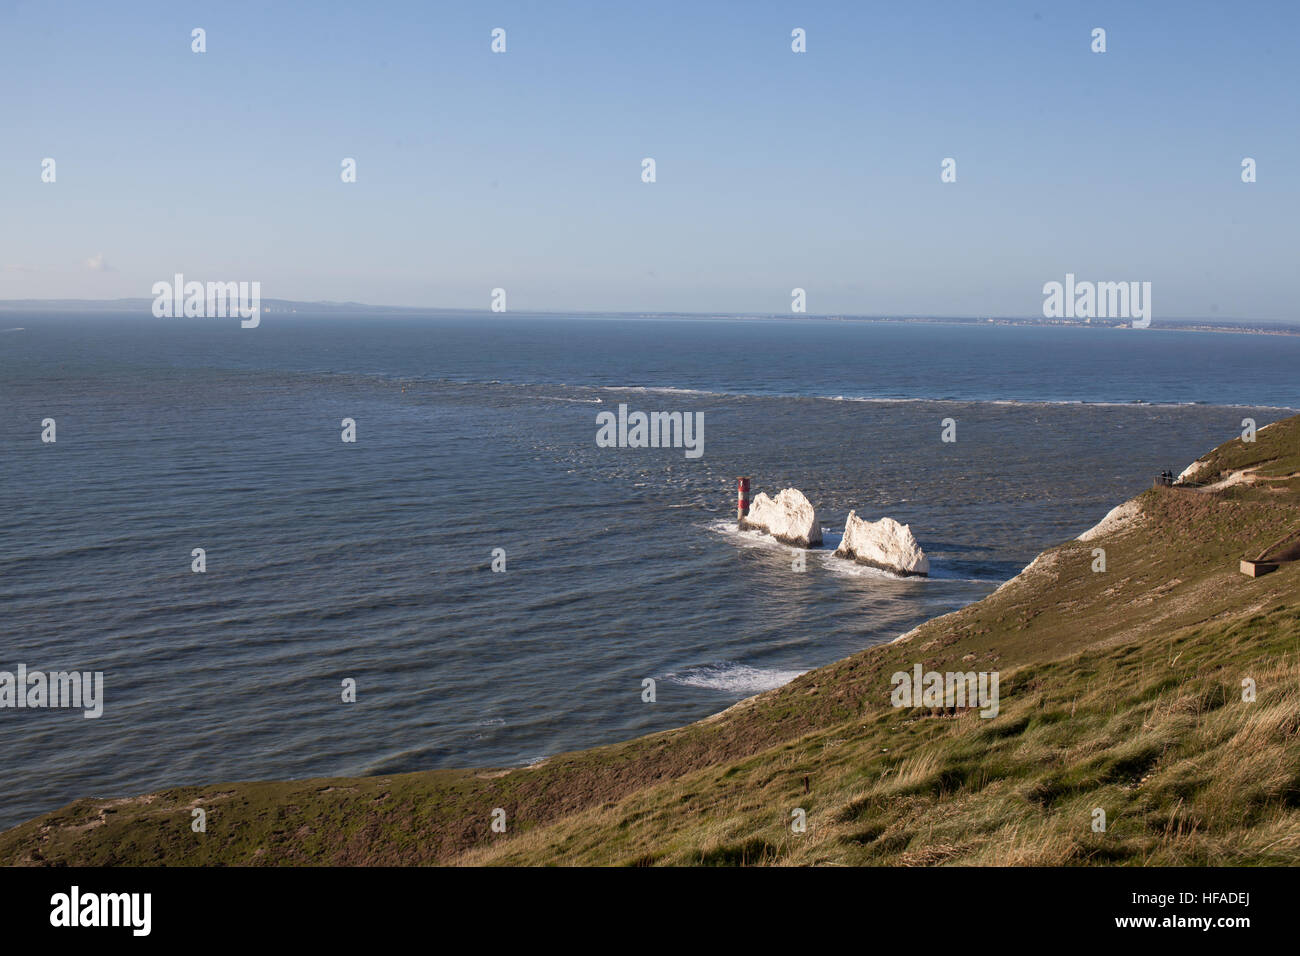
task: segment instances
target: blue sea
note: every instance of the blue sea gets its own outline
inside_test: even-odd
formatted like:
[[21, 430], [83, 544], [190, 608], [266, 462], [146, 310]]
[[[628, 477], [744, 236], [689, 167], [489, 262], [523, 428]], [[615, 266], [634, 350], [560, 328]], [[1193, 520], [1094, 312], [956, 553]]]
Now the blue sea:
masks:
[[[557, 753], [683, 725], [987, 595], [1045, 548], [1077, 535], [1165, 469], [1178, 470], [1254, 418], [1260, 427], [1300, 407], [1300, 337], [1148, 330], [768, 319], [267, 313], [256, 330], [228, 320], [2, 312], [0, 325], [0, 669], [103, 671], [103, 717], [67, 710], [0, 709], [0, 828], [85, 796], [125, 796], [177, 784], [526, 764]], [[908, 522], [933, 564], [930, 579], [897, 579], [816, 553], [796, 572], [791, 549], [733, 527], [736, 476], [771, 494], [793, 484], [813, 501], [829, 537], [850, 511]], [[627, 409], [704, 414], [703, 455], [692, 459], [679, 448], [597, 447], [597, 413]], [[191, 571], [193, 548], [206, 550], [206, 572]], [[44, 419], [56, 420], [56, 442], [41, 441]], [[642, 701], [643, 679], [656, 680], [656, 701]], [[957, 441], [941, 442], [943, 420], [953, 419]], [[356, 681], [356, 702], [340, 699], [346, 679]], [[350, 417], [357, 441], [340, 440]]]

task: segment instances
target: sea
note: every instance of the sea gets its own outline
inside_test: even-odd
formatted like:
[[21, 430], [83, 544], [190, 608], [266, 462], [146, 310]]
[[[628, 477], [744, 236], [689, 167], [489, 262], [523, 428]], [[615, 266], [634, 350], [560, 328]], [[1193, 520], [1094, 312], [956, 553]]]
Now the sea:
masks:
[[[176, 785], [524, 764], [692, 722], [986, 596], [1045, 548], [1079, 535], [1115, 505], [1254, 423], [1260, 427], [1300, 407], [1300, 336], [957, 323], [465, 313], [266, 313], [256, 329], [231, 320], [9, 311], [0, 314], [0, 670], [102, 672], [102, 716], [74, 709], [0, 708], [0, 829], [83, 797], [127, 796]], [[908, 523], [931, 561], [931, 577], [900, 579], [814, 551], [801, 564], [796, 550], [735, 527], [736, 482], [744, 474], [757, 494], [796, 486], [811, 500], [832, 545], [849, 511]], [[700, 449], [601, 446], [598, 414], [681, 411], [703, 425]]]

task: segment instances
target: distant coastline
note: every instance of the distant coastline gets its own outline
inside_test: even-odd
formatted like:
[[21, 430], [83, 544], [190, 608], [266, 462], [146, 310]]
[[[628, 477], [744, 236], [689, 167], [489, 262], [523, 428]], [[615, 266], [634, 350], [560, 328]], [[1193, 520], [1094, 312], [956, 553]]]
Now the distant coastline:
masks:
[[[388, 316], [457, 315], [482, 313], [486, 317], [504, 315], [512, 317], [530, 316], [603, 317], [649, 320], [743, 320], [830, 321], [876, 323], [990, 326], [1027, 326], [1114, 329], [1128, 330], [1130, 324], [1126, 320], [1094, 319], [1089, 321], [1032, 317], [819, 314], [611, 311], [573, 310], [514, 310], [507, 313], [496, 313], [486, 309], [372, 305], [354, 302], [301, 301], [266, 298], [262, 300], [263, 314], [305, 314], [354, 315], [364, 313]], [[152, 298], [127, 298], [110, 300], [42, 299], [0, 300], [0, 312], [85, 312], [123, 314], [141, 313], [151, 315]], [[1148, 330], [1277, 335], [1300, 335], [1300, 323], [1172, 318], [1154, 321]]]

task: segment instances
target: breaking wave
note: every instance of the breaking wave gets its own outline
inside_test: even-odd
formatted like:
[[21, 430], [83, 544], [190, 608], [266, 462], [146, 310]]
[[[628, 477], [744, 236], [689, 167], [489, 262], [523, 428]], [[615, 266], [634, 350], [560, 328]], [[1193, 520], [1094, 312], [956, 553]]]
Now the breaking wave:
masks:
[[783, 686], [806, 671], [769, 668], [761, 668], [727, 661], [687, 669], [679, 673], [668, 673], [665, 679], [681, 685], [748, 696]]

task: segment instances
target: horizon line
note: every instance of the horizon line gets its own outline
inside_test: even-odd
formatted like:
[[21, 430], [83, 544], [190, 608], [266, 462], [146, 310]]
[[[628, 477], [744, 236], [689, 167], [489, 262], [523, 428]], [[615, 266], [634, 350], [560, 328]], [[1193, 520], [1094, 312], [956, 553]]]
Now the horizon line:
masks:
[[[1016, 322], [1056, 325], [1114, 327], [1127, 324], [1126, 320], [1099, 318], [1091, 320], [1051, 318], [1035, 315], [939, 314], [933, 313], [859, 313], [851, 312], [799, 313], [740, 311], [732, 312], [715, 310], [697, 311], [638, 309], [516, 309], [497, 311], [487, 308], [421, 305], [384, 305], [346, 300], [306, 300], [279, 298], [264, 298], [261, 303], [278, 305], [413, 312], [442, 312], [496, 315], [654, 316], [673, 316], [813, 320]], [[142, 297], [92, 298], [40, 298], [0, 299], [0, 308], [16, 308], [21, 306], [88, 305], [100, 306], [123, 305], [123, 312], [150, 303], [153, 299]], [[1300, 326], [1300, 319], [1264, 319], [1177, 315], [1161, 319], [1167, 323], [1217, 325]]]

